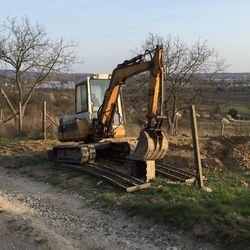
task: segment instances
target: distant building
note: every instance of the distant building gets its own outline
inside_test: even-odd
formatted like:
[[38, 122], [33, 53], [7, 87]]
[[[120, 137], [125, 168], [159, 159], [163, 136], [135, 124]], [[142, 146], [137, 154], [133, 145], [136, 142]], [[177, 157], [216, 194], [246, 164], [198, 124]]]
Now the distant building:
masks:
[[73, 81], [68, 81], [67, 83], [63, 83], [60, 81], [50, 81], [45, 83], [44, 83], [38, 86], [39, 89], [61, 89], [59, 88], [68, 89], [74, 89], [75, 87], [75, 82]]

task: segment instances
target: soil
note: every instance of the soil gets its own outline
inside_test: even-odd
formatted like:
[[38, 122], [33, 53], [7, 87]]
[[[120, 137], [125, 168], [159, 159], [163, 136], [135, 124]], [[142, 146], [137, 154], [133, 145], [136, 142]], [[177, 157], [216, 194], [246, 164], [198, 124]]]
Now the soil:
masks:
[[56, 140], [45, 140], [47, 141], [39, 140], [28, 140], [26, 141], [22, 141], [5, 145], [0, 145], [0, 155], [3, 156], [25, 156], [35, 154], [46, 154], [46, 150], [50, 149], [54, 146], [62, 143]]
[[[205, 168], [210, 171], [219, 171], [227, 169], [237, 170], [241, 171], [242, 170], [250, 169], [250, 137], [223, 137], [219, 136], [211, 137], [212, 136], [200, 137], [200, 150], [203, 168]], [[177, 167], [185, 168], [194, 170], [193, 156], [193, 152], [192, 139], [184, 134], [179, 136], [173, 137], [169, 139], [170, 143], [169, 151], [167, 155], [164, 160], [165, 161]]]

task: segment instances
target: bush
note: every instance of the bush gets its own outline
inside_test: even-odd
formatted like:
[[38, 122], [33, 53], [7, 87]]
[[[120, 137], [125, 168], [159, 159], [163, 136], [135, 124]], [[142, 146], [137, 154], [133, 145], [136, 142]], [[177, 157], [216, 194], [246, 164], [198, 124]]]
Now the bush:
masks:
[[238, 112], [237, 111], [235, 108], [232, 108], [228, 111], [228, 115], [231, 115], [232, 118], [237, 119]]

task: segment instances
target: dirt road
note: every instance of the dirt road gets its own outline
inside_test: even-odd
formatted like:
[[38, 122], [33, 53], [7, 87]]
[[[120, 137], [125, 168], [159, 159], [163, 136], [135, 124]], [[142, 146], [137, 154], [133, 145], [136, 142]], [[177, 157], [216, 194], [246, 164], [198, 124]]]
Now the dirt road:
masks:
[[205, 243], [198, 243], [193, 239], [187, 237], [181, 232], [174, 232], [166, 227], [158, 225], [138, 217], [129, 217], [124, 213], [117, 210], [110, 210], [107, 204], [70, 193], [41, 181], [33, 180], [26, 176], [21, 176], [14, 172], [0, 168], [0, 235], [1, 249], [111, 249], [215, 249], [215, 247]]

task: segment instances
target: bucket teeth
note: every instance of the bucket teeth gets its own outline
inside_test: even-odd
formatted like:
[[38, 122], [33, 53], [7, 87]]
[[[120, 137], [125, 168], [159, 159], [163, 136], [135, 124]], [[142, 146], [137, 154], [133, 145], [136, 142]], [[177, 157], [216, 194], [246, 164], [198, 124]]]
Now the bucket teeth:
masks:
[[166, 155], [168, 148], [168, 143], [167, 139], [165, 135], [161, 130], [153, 131], [148, 131], [144, 129], [145, 130], [141, 130], [135, 150], [130, 154], [128, 158], [130, 159], [137, 160], [144, 160], [142, 161], [151, 160], [156, 160], [161, 159]]

